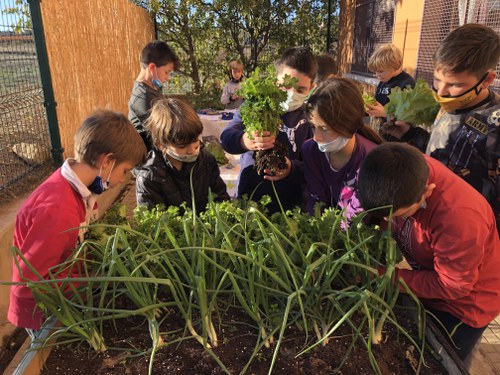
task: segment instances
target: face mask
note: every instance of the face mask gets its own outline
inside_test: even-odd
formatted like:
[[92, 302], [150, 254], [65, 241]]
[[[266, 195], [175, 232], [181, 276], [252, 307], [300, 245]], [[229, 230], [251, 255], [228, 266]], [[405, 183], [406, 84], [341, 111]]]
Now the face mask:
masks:
[[336, 139], [332, 141], [327, 143], [323, 143], [317, 142], [319, 150], [322, 152], [327, 153], [327, 152], [332, 153], [336, 153], [343, 149], [350, 139], [339, 135]]
[[445, 111], [452, 111], [466, 107], [467, 105], [475, 100], [481, 91], [478, 87], [484, 80], [488, 73], [477, 83], [477, 84], [467, 91], [460, 95], [452, 96], [438, 96], [437, 91], [434, 87], [433, 90], [433, 95], [436, 102], [440, 104], [441, 108]]
[[165, 151], [166, 154], [176, 160], [183, 162], [190, 163], [196, 161], [199, 155], [200, 149], [197, 150], [195, 154], [189, 155], [180, 155], [167, 148]]
[[99, 174], [94, 180], [88, 188], [92, 193], [99, 195], [101, 194], [109, 188], [109, 180], [115, 164], [115, 159], [111, 168], [109, 175], [104, 184], [103, 184], [101, 176], [102, 170], [102, 164], [100, 168]]
[[163, 86], [162, 82], [158, 79], [156, 67], [155, 66], [155, 71], [154, 76], [156, 76], [157, 77], [152, 80], [152, 84], [159, 90], [161, 90]]
[[308, 94], [301, 94], [296, 92], [292, 90], [288, 90], [287, 93], [287, 97], [286, 101], [282, 102], [281, 105], [284, 111], [289, 112], [293, 111], [301, 107], [304, 103], [307, 98]]

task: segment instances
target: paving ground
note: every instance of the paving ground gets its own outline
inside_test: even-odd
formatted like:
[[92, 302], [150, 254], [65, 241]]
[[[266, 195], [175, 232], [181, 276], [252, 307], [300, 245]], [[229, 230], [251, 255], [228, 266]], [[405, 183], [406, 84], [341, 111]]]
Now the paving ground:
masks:
[[[500, 375], [500, 314], [487, 328], [483, 335], [478, 355], [473, 362], [474, 365], [480, 361], [485, 361], [491, 367], [492, 375]], [[482, 371], [475, 372], [473, 367], [470, 372], [474, 375], [489, 375], [490, 373]]]

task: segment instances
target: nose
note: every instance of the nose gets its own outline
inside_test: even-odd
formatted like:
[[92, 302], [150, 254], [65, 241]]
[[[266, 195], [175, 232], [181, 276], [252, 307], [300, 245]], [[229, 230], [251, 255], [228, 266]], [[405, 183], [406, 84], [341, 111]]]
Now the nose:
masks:
[[449, 93], [448, 86], [445, 84], [441, 82], [434, 82], [434, 87], [437, 91], [437, 94], [440, 96], [445, 96], [449, 95]]
[[195, 153], [199, 146], [199, 144], [197, 143], [193, 143], [187, 146], [186, 154], [191, 155]]

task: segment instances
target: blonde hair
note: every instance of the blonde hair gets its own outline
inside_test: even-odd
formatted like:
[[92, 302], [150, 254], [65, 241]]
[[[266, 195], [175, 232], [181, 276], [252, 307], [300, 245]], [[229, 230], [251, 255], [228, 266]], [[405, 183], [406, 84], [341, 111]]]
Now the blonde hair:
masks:
[[117, 164], [125, 162], [130, 162], [134, 165], [138, 165], [145, 162], [147, 155], [146, 147], [142, 139], [132, 124], [125, 115], [114, 111], [102, 109], [98, 109], [89, 115], [83, 122], [77, 131], [74, 140], [74, 150], [76, 159], [82, 162], [95, 167], [98, 159], [101, 155], [112, 154]]
[[203, 126], [199, 117], [191, 106], [182, 100], [175, 98], [166, 98], [155, 101], [145, 125], [149, 129], [153, 143], [159, 150], [168, 145], [186, 145], [195, 142], [199, 137], [203, 130]]
[[402, 53], [399, 48], [394, 45], [390, 43], [386, 43], [379, 46], [373, 53], [370, 58], [368, 62], [368, 68], [373, 72], [385, 70], [397, 70], [402, 68], [403, 62], [403, 57]]

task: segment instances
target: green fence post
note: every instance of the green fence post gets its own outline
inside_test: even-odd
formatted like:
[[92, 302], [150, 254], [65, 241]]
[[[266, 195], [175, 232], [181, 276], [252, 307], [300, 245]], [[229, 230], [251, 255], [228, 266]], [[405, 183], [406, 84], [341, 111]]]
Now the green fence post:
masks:
[[51, 78], [45, 40], [40, 4], [40, 0], [28, 0], [33, 26], [34, 37], [42, 84], [44, 96], [44, 105], [46, 109], [51, 145], [51, 151], [54, 162], [57, 166], [62, 165], [63, 161], [62, 154], [64, 150], [61, 144], [56, 108], [57, 103], [55, 101]]

